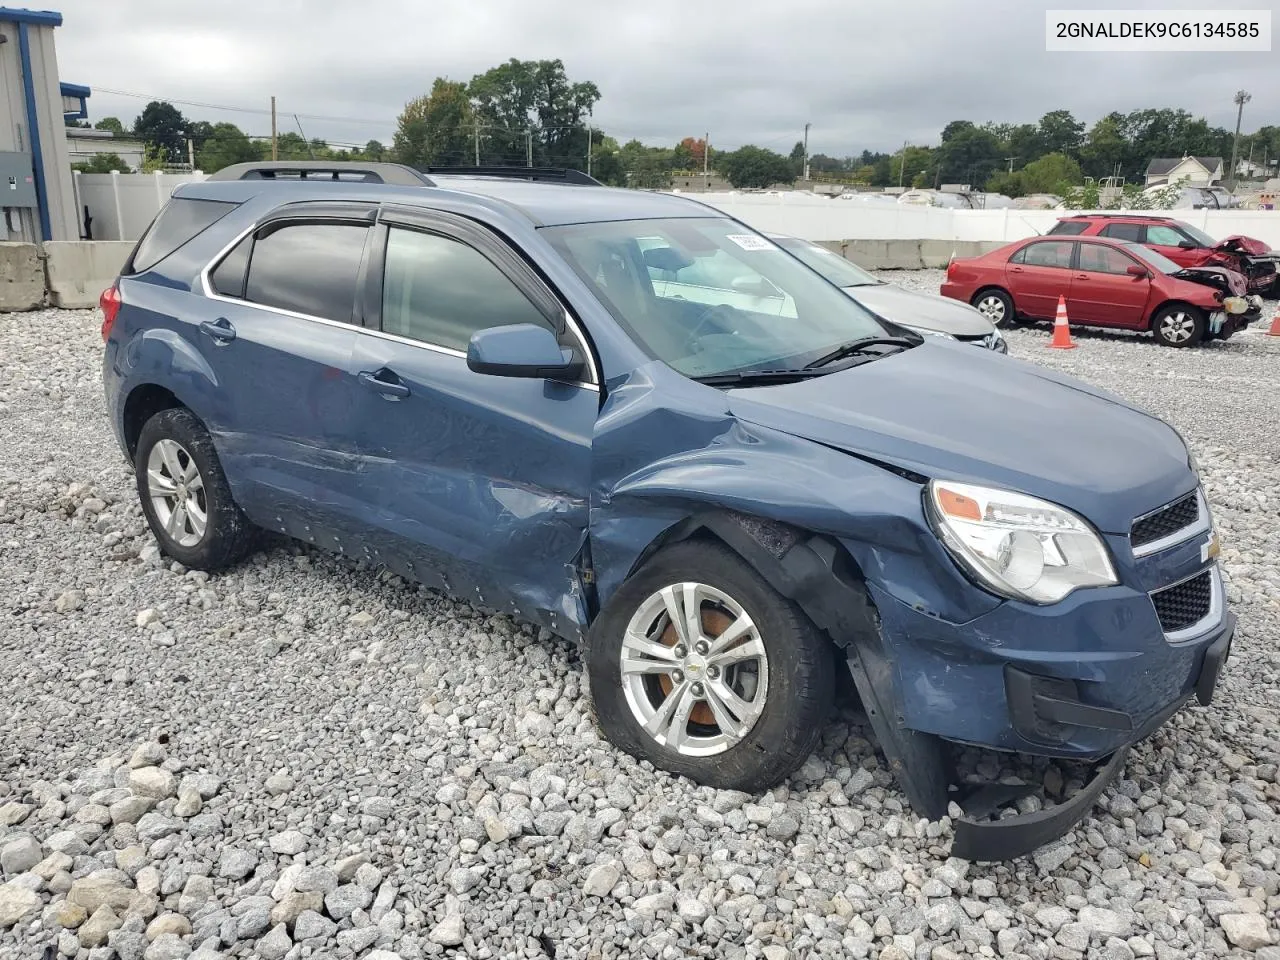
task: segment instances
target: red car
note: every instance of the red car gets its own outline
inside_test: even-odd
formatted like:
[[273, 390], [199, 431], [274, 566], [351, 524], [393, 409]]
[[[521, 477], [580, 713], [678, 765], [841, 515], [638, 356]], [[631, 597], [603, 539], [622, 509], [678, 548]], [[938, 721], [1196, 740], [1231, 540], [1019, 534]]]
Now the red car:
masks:
[[1035, 320], [1054, 319], [1060, 295], [1065, 298], [1071, 323], [1152, 331], [1159, 343], [1182, 348], [1213, 338], [1225, 339], [1260, 314], [1245, 297], [1245, 280], [1240, 274], [1218, 267], [1184, 268], [1140, 244], [1098, 237], [1045, 237], [1015, 242], [980, 257], [951, 261], [940, 294], [972, 304], [998, 326], [1006, 326], [1020, 318]]
[[1101, 236], [1143, 244], [1177, 264], [1187, 267], [1218, 266], [1239, 272], [1246, 278], [1248, 293], [1264, 296], [1280, 296], [1280, 275], [1277, 256], [1272, 254], [1266, 242], [1237, 234], [1219, 242], [1190, 224], [1168, 217], [1133, 214], [1082, 214], [1063, 218], [1048, 232], [1054, 236]]

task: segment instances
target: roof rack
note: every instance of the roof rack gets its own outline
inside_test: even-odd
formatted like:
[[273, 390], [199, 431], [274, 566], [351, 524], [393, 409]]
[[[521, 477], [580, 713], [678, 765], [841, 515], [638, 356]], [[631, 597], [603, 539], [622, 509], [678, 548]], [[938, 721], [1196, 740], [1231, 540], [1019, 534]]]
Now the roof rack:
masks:
[[223, 168], [209, 177], [210, 181], [257, 180], [281, 180], [315, 182], [356, 182], [420, 187], [433, 185], [429, 179], [406, 165], [381, 162], [323, 161], [269, 161], [240, 163]]
[[1118, 213], [1077, 213], [1061, 219], [1092, 218], [1127, 219], [1160, 220], [1173, 220], [1173, 217], [1155, 214], [1155, 215], [1144, 213], [1140, 211]]
[[488, 165], [479, 166], [432, 166], [423, 168], [423, 173], [430, 175], [438, 174], [442, 175], [488, 177], [511, 179], [520, 179], [541, 182], [555, 182], [579, 185], [603, 186], [599, 181], [580, 171], [572, 168]]

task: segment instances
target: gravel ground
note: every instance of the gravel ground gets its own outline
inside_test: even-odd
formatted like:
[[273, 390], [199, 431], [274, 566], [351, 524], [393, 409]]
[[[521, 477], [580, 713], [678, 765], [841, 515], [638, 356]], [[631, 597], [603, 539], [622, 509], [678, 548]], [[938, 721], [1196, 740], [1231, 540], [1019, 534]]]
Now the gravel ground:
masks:
[[[1022, 862], [985, 866], [947, 858], [950, 824], [917, 821], [874, 752], [861, 716], [846, 707], [828, 725], [819, 750], [787, 784], [760, 798], [710, 790], [655, 772], [608, 747], [588, 721], [580, 666], [571, 648], [500, 616], [487, 616], [352, 562], [284, 544], [213, 580], [158, 558], [101, 410], [97, 316], [85, 311], [0, 316], [0, 580], [6, 613], [0, 638], [0, 956], [137, 960], [325, 957], [412, 958], [453, 952], [470, 957], [876, 957], [880, 960], [947, 960], [959, 956], [1026, 958], [1247, 956], [1280, 960], [1280, 791], [1276, 693], [1280, 686], [1280, 492], [1280, 341], [1253, 334], [1207, 348], [1174, 352], [1129, 335], [1081, 334], [1077, 351], [1047, 351], [1048, 328], [1011, 332], [1012, 354], [1077, 373], [1170, 419], [1195, 448], [1224, 540], [1223, 557], [1241, 630], [1213, 708], [1188, 708], [1132, 754], [1123, 779], [1065, 840]], [[938, 271], [887, 276], [936, 291]]]

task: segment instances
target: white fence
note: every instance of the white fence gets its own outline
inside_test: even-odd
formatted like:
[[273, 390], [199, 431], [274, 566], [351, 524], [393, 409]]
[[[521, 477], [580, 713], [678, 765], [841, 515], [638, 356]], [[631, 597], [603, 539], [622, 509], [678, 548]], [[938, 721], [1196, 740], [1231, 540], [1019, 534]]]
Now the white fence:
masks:
[[[81, 236], [95, 240], [137, 240], [176, 187], [181, 184], [207, 179], [200, 171], [190, 174], [120, 174], [87, 174], [75, 172], [74, 185]], [[86, 229], [86, 209], [88, 216], [88, 229]]]
[[[1047, 232], [1066, 211], [1005, 209], [995, 210], [946, 209], [904, 204], [836, 200], [802, 194], [713, 194], [699, 194], [696, 198], [736, 217], [761, 231], [781, 233], [817, 241], [872, 240], [923, 240], [1009, 242]], [[1167, 210], [1167, 214], [1200, 228], [1219, 240], [1236, 234], [1254, 237], [1268, 243], [1272, 249], [1280, 249], [1280, 211], [1252, 210]]]

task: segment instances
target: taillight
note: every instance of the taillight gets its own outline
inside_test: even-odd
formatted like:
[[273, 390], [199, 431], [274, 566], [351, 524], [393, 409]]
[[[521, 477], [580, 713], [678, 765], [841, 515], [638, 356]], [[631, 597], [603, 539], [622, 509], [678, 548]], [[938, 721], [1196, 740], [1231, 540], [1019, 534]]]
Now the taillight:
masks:
[[118, 315], [122, 302], [118, 288], [113, 285], [101, 293], [99, 304], [104, 317], [101, 329], [102, 338], [105, 343], [110, 335], [114, 323]]

